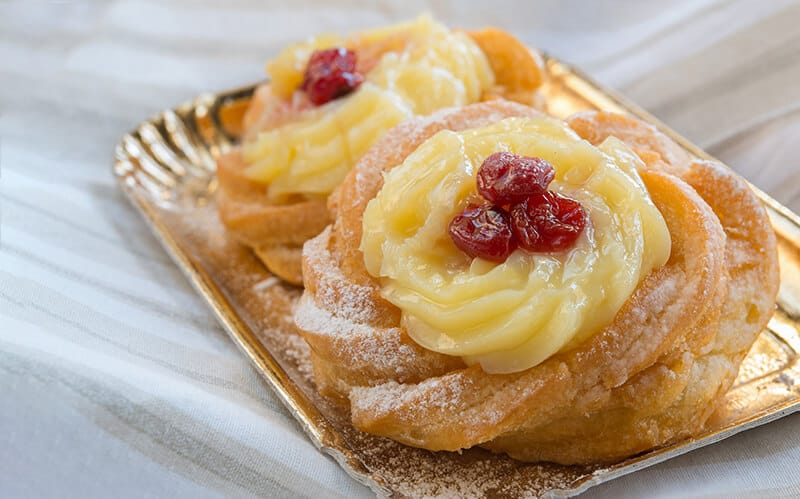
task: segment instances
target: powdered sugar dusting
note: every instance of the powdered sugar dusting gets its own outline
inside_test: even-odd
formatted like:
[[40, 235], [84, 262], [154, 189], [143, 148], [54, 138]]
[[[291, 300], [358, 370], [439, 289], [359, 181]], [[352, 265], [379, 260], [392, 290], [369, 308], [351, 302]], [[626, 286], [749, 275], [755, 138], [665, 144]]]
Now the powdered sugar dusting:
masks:
[[360, 444], [369, 460], [378, 464], [377, 471], [381, 478], [390, 482], [397, 495], [403, 497], [440, 497], [451, 498], [474, 497], [537, 497], [548, 491], [570, 489], [578, 480], [590, 478], [598, 467], [569, 467], [547, 464], [526, 464], [480, 449], [471, 449], [462, 453], [444, 452], [436, 453], [397, 444], [389, 440], [376, 438], [361, 434], [347, 436]]
[[326, 243], [330, 235], [330, 226], [317, 237], [305, 244], [303, 251], [304, 257], [310, 261], [316, 271], [321, 273], [321, 278], [316, 291], [316, 299], [323, 308], [330, 309], [336, 309], [339, 316], [344, 319], [361, 323], [374, 322], [380, 319], [379, 311], [370, 305], [376, 292], [374, 288], [356, 284], [346, 278], [337, 265], [333, 264], [330, 254], [327, 249]]
[[261, 292], [265, 291], [275, 285], [280, 283], [279, 279], [273, 276], [271, 276], [259, 282], [252, 287], [256, 291]]
[[[307, 282], [314, 287], [314, 293], [305, 293], [298, 304], [298, 312], [295, 318], [297, 325], [318, 353], [335, 364], [347, 366], [351, 370], [358, 370], [374, 383], [392, 379], [403, 382], [413, 382], [463, 366], [460, 360], [423, 349], [405, 337], [392, 315], [393, 306], [379, 300], [377, 288], [356, 284], [345, 277], [339, 267], [333, 261], [328, 246], [331, 240], [331, 231], [327, 228], [322, 234], [307, 242], [304, 248], [304, 259], [313, 276], [307, 277]], [[341, 386], [343, 394], [347, 391], [347, 386]]]

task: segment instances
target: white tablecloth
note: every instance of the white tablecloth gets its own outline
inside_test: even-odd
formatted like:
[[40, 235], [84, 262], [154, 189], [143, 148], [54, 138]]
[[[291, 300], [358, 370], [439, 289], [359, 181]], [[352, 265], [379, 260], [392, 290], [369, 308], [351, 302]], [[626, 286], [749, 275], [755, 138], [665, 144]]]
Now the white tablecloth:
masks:
[[[77, 1], [0, 1], [0, 196], [0, 497], [188, 497], [251, 496], [366, 497], [372, 494], [315, 450], [277, 400], [229, 340], [116, 188], [110, 169], [112, 150], [119, 137], [143, 118], [204, 91], [224, 89], [261, 79], [263, 62], [286, 43], [320, 31], [341, 31], [409, 18], [426, 9], [453, 26], [475, 27], [491, 23], [586, 69], [592, 76], [618, 89], [795, 210], [800, 208], [800, 3], [787, 1], [573, 1], [545, 0], [513, 3], [499, 0], [452, 2], [343, 0], [335, 6], [323, 0]], [[793, 416], [591, 490], [589, 497], [800, 495], [800, 416]]]

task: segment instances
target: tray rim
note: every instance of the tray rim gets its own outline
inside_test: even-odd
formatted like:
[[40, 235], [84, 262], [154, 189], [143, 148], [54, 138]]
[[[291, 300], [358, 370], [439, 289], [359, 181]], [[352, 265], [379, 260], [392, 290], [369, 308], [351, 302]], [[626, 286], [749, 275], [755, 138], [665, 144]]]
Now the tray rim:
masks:
[[[380, 497], [393, 495], [391, 489], [379, 479], [373, 476], [349, 447], [339, 433], [305, 393], [295, 385], [257, 336], [236, 312], [232, 304], [203, 267], [189, 257], [188, 253], [159, 216], [153, 202], [139, 190], [126, 181], [129, 171], [120, 164], [125, 161], [120, 149], [125, 139], [137, 133], [139, 126], [161, 119], [163, 112], [187, 113], [211, 101], [217, 103], [249, 96], [257, 86], [266, 82], [261, 81], [213, 93], [204, 93], [173, 108], [162, 111], [141, 122], [121, 138], [115, 150], [112, 172], [125, 196], [145, 221], [153, 234], [199, 295], [204, 299], [227, 334], [234, 343], [257, 369], [318, 450], [332, 457], [349, 476], [369, 488]], [[582, 493], [594, 486], [649, 467], [706, 446], [714, 444], [742, 432], [771, 422], [800, 411], [800, 397], [754, 413], [742, 422], [725, 426], [698, 438], [692, 438], [633, 457], [633, 461], [614, 468], [601, 468], [572, 488], [547, 490], [542, 497], [571, 497]], [[553, 56], [543, 53], [546, 65], [572, 74], [593, 91], [601, 94], [623, 112], [642, 119], [651, 124], [691, 153], [702, 159], [712, 160], [729, 167], [669, 127], [656, 117], [617, 92], [597, 82], [580, 69]], [[767, 207], [773, 226], [778, 222], [774, 215], [784, 218], [778, 223], [786, 223], [800, 229], [800, 216], [748, 181], [750, 187]], [[229, 137], [224, 137], [223, 143], [230, 144]]]

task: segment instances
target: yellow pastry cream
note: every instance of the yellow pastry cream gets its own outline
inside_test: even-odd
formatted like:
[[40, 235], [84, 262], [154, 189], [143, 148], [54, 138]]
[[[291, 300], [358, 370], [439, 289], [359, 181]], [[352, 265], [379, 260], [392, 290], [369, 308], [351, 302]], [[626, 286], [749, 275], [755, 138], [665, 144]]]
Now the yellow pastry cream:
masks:
[[309, 197], [328, 195], [341, 181], [357, 160], [387, 131], [406, 117], [428, 114], [440, 108], [465, 105], [479, 101], [483, 93], [494, 85], [494, 75], [485, 55], [466, 33], [452, 31], [424, 15], [409, 23], [357, 33], [346, 38], [331, 35], [323, 36], [289, 47], [267, 66], [272, 95], [290, 100], [302, 82], [306, 63], [315, 50], [339, 46], [353, 50], [356, 54], [358, 67], [364, 71], [365, 81], [352, 93], [317, 107], [307, 107], [286, 123], [259, 133], [242, 148], [247, 167], [245, 174], [251, 179], [268, 184], [267, 195], [273, 202], [282, 202], [297, 194]]
[[[573, 347], [609, 323], [640, 282], [652, 270], [666, 264], [672, 243], [665, 222], [636, 171], [644, 164], [627, 146], [612, 136], [596, 148], [579, 137], [563, 122], [549, 117], [534, 118], [510, 118], [491, 125], [459, 132], [442, 130], [423, 143], [404, 162], [386, 173], [383, 187], [364, 212], [361, 248], [368, 273], [380, 280], [382, 296], [402, 310], [401, 324], [413, 339], [427, 349], [464, 358], [468, 364], [478, 363], [489, 373], [517, 372], [536, 365], [555, 353]], [[471, 204], [485, 204], [476, 191], [476, 173], [485, 158], [498, 150], [545, 159], [555, 167], [555, 178], [548, 188], [580, 202], [589, 216], [589, 222], [572, 249], [557, 253], [534, 253], [517, 248], [502, 264], [468, 256], [457, 248], [447, 233], [451, 219]]]

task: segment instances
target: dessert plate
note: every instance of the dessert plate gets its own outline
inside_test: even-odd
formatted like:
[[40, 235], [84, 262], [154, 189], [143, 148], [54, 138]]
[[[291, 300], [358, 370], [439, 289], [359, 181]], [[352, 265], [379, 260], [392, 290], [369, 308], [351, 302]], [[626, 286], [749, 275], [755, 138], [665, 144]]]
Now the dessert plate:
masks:
[[[285, 404], [317, 447], [329, 454], [352, 476], [382, 496], [417, 496], [428, 495], [514, 497], [575, 495], [595, 485], [712, 443], [800, 410], [800, 218], [759, 190], [755, 190], [766, 205], [778, 238], [781, 270], [781, 287], [776, 312], [745, 360], [734, 386], [702, 435], [607, 466], [570, 466], [520, 462], [476, 448], [460, 453], [432, 453], [354, 430], [345, 413], [315, 393], [307, 345], [293, 329], [291, 312], [301, 290], [284, 284], [270, 274], [249, 250], [230, 239], [218, 220], [215, 202], [215, 158], [233, 146], [241, 135], [241, 119], [255, 86], [217, 94], [206, 94], [173, 110], [162, 111], [122, 138], [115, 151], [114, 172], [127, 198], [138, 209], [164, 247], [217, 316], [224, 328]], [[575, 69], [555, 59], [546, 58], [549, 80], [543, 88], [550, 113], [562, 118], [580, 110], [595, 109], [627, 113], [651, 122], [694, 155], [708, 159], [708, 155], [641, 109], [595, 83]]]

